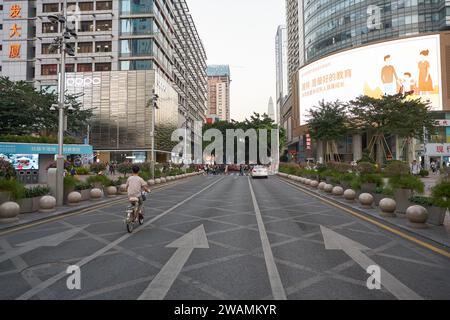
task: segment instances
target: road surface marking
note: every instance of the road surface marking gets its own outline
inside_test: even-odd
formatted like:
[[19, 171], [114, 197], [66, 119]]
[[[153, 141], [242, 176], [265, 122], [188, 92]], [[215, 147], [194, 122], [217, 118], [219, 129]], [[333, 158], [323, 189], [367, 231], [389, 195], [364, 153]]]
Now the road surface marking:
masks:
[[333, 206], [361, 219], [371, 223], [385, 230], [397, 235], [401, 237], [417, 244], [443, 256], [450, 258], [450, 252], [439, 248], [421, 240], [384, 224], [378, 221], [339, 205], [320, 196], [308, 191], [308, 190], [301, 187], [285, 181], [282, 179], [280, 179], [281, 182], [301, 191], [302, 192], [315, 197], [321, 201], [328, 204]]
[[0, 263], [15, 257], [20, 256], [25, 253], [29, 252], [41, 247], [55, 247], [59, 245], [81, 231], [88, 226], [84, 226], [75, 228], [59, 233], [45, 237], [36, 239], [20, 244], [16, 245], [16, 248], [6, 251], [4, 255], [0, 256]]
[[272, 289], [273, 298], [276, 300], [285, 300], [287, 299], [284, 287], [283, 287], [279, 273], [275, 262], [270, 244], [262, 217], [256, 198], [251, 182], [250, 178], [248, 178], [248, 181], [252, 198], [254, 208], [263, 250], [266, 266], [268, 272], [270, 284]]
[[[101, 249], [90, 255], [84, 258], [74, 265], [78, 266], [80, 268], [85, 265], [92, 261], [129, 238], [133, 235], [136, 234], [163, 217], [194, 198], [210, 188], [222, 180], [224, 179], [222, 178], [210, 184], [198, 192], [191, 196], [145, 223], [141, 228], [137, 229], [134, 234], [126, 234], [118, 239], [112, 242]], [[31, 298], [38, 293], [54, 284], [58, 281], [67, 276], [65, 271], [52, 277], [26, 292], [15, 300], [27, 300]]]
[[140, 296], [137, 300], [163, 300], [177, 278], [195, 248], [209, 248], [209, 246], [204, 227], [203, 224], [177, 240], [166, 246], [168, 248], [177, 248], [177, 250]]
[[[359, 243], [335, 232], [325, 227], [320, 226], [324, 241], [326, 250], [341, 250], [343, 251], [365, 270], [366, 270], [371, 266], [378, 264], [372, 260], [362, 252], [370, 249]], [[381, 279], [380, 284], [384, 287], [399, 300], [423, 300], [423, 298], [409, 288], [384, 269], [380, 267], [381, 273]]]

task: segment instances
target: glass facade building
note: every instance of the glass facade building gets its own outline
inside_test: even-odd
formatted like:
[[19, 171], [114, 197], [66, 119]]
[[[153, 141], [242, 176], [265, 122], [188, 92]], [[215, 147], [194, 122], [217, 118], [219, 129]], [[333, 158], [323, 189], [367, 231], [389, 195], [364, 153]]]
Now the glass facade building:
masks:
[[392, 1], [378, 0], [299, 0], [303, 4], [304, 24], [304, 39], [306, 64], [339, 50], [364, 45], [372, 42], [398, 38], [450, 29], [450, 2], [443, 0], [398, 0]]

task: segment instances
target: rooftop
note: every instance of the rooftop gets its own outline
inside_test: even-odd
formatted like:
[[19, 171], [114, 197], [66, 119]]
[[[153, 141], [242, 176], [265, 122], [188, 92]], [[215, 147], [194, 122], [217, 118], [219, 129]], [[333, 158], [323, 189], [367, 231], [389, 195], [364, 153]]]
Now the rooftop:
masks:
[[231, 74], [229, 65], [209, 65], [207, 68], [207, 75], [210, 76], [230, 76]]

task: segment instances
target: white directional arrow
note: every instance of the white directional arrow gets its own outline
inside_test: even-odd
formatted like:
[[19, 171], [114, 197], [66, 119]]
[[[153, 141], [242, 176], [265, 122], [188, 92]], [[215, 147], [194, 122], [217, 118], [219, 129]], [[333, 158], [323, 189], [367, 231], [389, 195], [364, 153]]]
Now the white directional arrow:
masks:
[[204, 227], [203, 224], [187, 234], [178, 239], [165, 247], [170, 248], [178, 248], [174, 254], [137, 300], [163, 300], [166, 295], [181, 271], [183, 267], [192, 253], [197, 248], [209, 248], [209, 246]]
[[57, 234], [56, 234], [37, 239], [22, 243], [16, 246], [20, 248], [15, 248], [7, 251], [4, 255], [0, 256], [0, 263], [34, 250], [40, 247], [55, 247], [59, 245], [81, 231], [88, 226], [74, 228]]
[[[370, 250], [370, 249], [363, 245], [339, 234], [325, 227], [321, 226], [321, 230], [323, 235], [326, 250], [342, 250], [366, 271], [369, 266], [378, 265], [361, 251]], [[406, 286], [385, 270], [380, 267], [381, 275], [381, 285], [384, 287], [399, 300], [422, 300], [423, 298]]]

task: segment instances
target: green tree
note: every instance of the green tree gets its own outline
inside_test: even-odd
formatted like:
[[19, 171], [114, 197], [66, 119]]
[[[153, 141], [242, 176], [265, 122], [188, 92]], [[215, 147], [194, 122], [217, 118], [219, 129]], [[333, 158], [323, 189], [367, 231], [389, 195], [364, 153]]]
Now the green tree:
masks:
[[[18, 135], [41, 134], [50, 136], [56, 134], [58, 130], [58, 112], [50, 110], [52, 105], [57, 103], [58, 99], [56, 94], [37, 90], [30, 84], [23, 81], [15, 82], [5, 77], [0, 77], [0, 135]], [[72, 110], [66, 110], [68, 128], [67, 132], [74, 136], [86, 130], [87, 122], [92, 116], [92, 109], [86, 110], [79, 101], [79, 95], [66, 95], [66, 105], [70, 105]]]
[[308, 123], [312, 138], [322, 142], [324, 146], [324, 157], [325, 161], [331, 161], [340, 160], [336, 141], [343, 139], [349, 133], [348, 121], [348, 117], [345, 105], [339, 101], [333, 102], [320, 101], [318, 107], [309, 111], [309, 118]]

